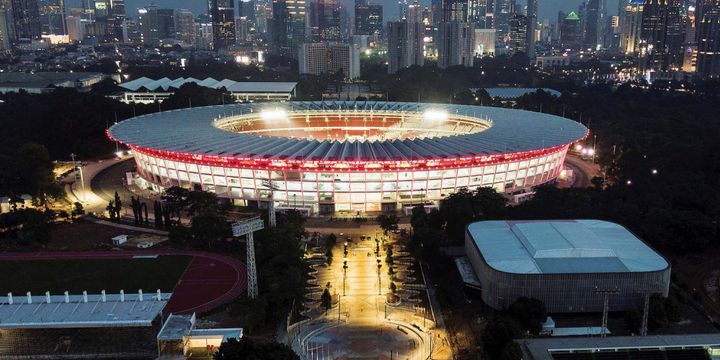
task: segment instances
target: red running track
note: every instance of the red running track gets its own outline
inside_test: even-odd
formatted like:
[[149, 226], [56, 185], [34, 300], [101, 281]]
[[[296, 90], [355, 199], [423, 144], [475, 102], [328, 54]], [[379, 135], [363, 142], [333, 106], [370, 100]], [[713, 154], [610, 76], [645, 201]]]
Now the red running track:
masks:
[[158, 251], [149, 250], [145, 251], [98, 251], [64, 252], [0, 253], [0, 261], [37, 260], [107, 259], [130, 258], [137, 256], [170, 255], [179, 255], [192, 256], [193, 258], [184, 272], [173, 290], [171, 298], [163, 311], [164, 314], [174, 313], [181, 314], [196, 312], [200, 313], [208, 311], [230, 302], [244, 294], [247, 283], [247, 273], [245, 265], [236, 259], [208, 252], [199, 252], [164, 250]]

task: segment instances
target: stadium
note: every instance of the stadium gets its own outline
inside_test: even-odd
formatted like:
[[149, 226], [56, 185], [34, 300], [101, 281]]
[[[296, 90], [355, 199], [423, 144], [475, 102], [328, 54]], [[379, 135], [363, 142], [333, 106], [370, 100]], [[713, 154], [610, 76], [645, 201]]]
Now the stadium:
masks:
[[310, 214], [329, 214], [346, 211], [359, 212], [396, 211], [413, 204], [435, 204], [459, 188], [492, 187], [504, 194], [522, 193], [534, 186], [552, 181], [560, 174], [569, 145], [587, 136], [587, 129], [579, 123], [553, 115], [510, 109], [462, 105], [361, 101], [250, 103], [174, 110], [135, 117], [116, 124], [107, 131], [111, 139], [126, 145], [132, 151], [143, 186], [159, 191], [172, 186], [211, 191], [240, 205], [264, 206], [272, 199], [276, 208], [295, 208]]
[[465, 251], [481, 283], [483, 301], [494, 309], [505, 309], [521, 296], [542, 300], [548, 311], [555, 313], [601, 312], [604, 306], [603, 297], [607, 292], [610, 311], [624, 311], [641, 309], [646, 295], [659, 294], [667, 298], [670, 282], [670, 264], [660, 255], [621, 225], [599, 220], [552, 220], [548, 221], [482, 221], [469, 224], [466, 230]]

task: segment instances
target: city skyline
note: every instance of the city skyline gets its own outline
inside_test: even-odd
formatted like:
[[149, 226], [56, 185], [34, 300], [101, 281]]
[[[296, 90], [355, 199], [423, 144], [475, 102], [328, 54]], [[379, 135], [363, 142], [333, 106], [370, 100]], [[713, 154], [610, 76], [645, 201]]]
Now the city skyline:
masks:
[[[542, 0], [538, 2], [538, 20], [546, 19], [555, 20], [558, 11], [576, 11], [578, 6], [583, 0]], [[165, 7], [177, 9], [186, 9], [190, 10], [197, 15], [207, 10], [207, 2], [199, 0], [153, 0], [152, 2], [161, 7]], [[398, 17], [399, 11], [396, 0], [374, 0], [373, 3], [379, 4], [383, 5], [384, 18], [386, 22], [394, 20]], [[126, 11], [129, 16], [136, 15], [136, 10], [148, 5], [152, 1], [146, 0], [126, 0]], [[607, 0], [606, 5], [608, 14], [613, 15], [616, 13], [618, 0]], [[65, 3], [66, 8], [80, 7], [81, 0], [67, 0]], [[352, 9], [353, 1], [347, 0], [343, 0], [342, 3]], [[422, 7], [430, 7], [430, 0], [421, 0]], [[524, 2], [520, 1], [517, 3], [521, 4]]]

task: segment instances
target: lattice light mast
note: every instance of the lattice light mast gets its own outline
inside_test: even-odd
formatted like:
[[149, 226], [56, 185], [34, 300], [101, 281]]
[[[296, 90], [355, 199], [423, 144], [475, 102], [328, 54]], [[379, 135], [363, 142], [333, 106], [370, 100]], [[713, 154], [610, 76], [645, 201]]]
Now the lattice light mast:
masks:
[[274, 191], [280, 189], [274, 182], [269, 180], [263, 181], [263, 186], [267, 187], [270, 191], [270, 199], [268, 207], [268, 225], [272, 228], [276, 227], [276, 216], [274, 208]]
[[264, 224], [261, 218], [258, 216], [256, 217], [239, 220], [232, 224], [233, 237], [238, 237], [246, 235], [246, 245], [248, 276], [248, 298], [256, 298], [258, 295], [257, 273], [255, 257], [253, 233], [264, 228]]

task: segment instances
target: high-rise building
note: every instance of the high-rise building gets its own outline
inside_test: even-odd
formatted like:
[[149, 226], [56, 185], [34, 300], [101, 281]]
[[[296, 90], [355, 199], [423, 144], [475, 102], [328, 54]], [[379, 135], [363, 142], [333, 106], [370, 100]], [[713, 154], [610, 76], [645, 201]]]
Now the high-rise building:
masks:
[[125, 0], [105, 0], [106, 2], [107, 13], [106, 22], [106, 42], [121, 42], [124, 40], [125, 36], [123, 32], [123, 25], [126, 18], [125, 5]]
[[493, 56], [495, 55], [496, 33], [496, 29], [486, 29], [475, 29], [474, 36], [474, 54], [476, 57]]
[[222, 49], [235, 43], [235, 19], [234, 0], [208, 0], [208, 11], [213, 29], [213, 36], [212, 49]]
[[640, 40], [642, 25], [642, 17], [644, 0], [632, 0], [625, 6], [620, 43], [620, 50], [626, 54], [637, 54], [640, 50]]
[[38, 0], [41, 29], [41, 33], [44, 35], [63, 35], [67, 34], [65, 19], [64, 0]]
[[678, 70], [682, 65], [684, 34], [680, 12], [680, 0], [645, 0], [643, 7], [643, 12], [641, 26], [640, 59], [640, 65], [643, 70]]
[[696, 15], [696, 6], [689, 6], [687, 10], [686, 21], [685, 43], [684, 48], [683, 63], [682, 70], [686, 72], [696, 72], [697, 48], [697, 39], [698, 37]]
[[423, 40], [424, 36], [424, 26], [422, 22], [412, 21], [408, 18], [404, 20], [389, 22], [387, 31], [388, 41], [388, 72], [392, 74], [403, 68], [418, 65], [422, 66], [424, 63]]
[[494, 9], [494, 27], [497, 31], [497, 36], [500, 41], [505, 41], [509, 35], [510, 31], [510, 20], [512, 16], [515, 12], [515, 0], [495, 0]]
[[238, 0], [238, 17], [244, 17], [252, 24], [254, 24], [256, 19], [256, 11], [255, 7], [256, 3], [254, 0]]
[[355, 23], [354, 34], [359, 35], [379, 35], [382, 33], [383, 21], [383, 9], [382, 5], [368, 4], [365, 1], [365, 4], [356, 4], [355, 9]]
[[579, 27], [580, 23], [580, 19], [575, 12], [570, 12], [562, 21], [560, 25], [560, 43], [563, 50], [577, 50], [581, 47], [580, 40], [580, 31]]
[[354, 79], [360, 77], [360, 72], [359, 45], [355, 45], [340, 43], [306, 43], [301, 46], [299, 52], [299, 70], [300, 74], [308, 74], [317, 75], [326, 74], [333, 75], [340, 74], [347, 79]]
[[458, 21], [447, 21], [441, 23], [439, 27], [438, 64], [439, 68], [445, 68], [457, 65], [468, 66], [472, 66], [474, 61], [474, 33], [475, 27], [473, 23]]
[[701, 15], [697, 22], [698, 44], [696, 69], [699, 76], [709, 78], [720, 78], [720, 0], [700, 0]]
[[514, 54], [520, 52], [526, 53], [526, 56], [529, 49], [527, 33], [528, 33], [528, 19], [526, 16], [519, 14], [514, 14], [510, 20], [509, 49], [509, 53]]
[[41, 35], [39, 8], [37, 0], [11, 0], [12, 17], [13, 21], [14, 39], [16, 41], [20, 39], [38, 39]]
[[310, 37], [313, 42], [338, 41], [342, 40], [341, 31], [341, 6], [339, 0], [311, 0], [310, 7]]
[[159, 8], [155, 5], [151, 5], [138, 10], [139, 23], [141, 34], [141, 39], [142, 43], [157, 46], [161, 45], [165, 40], [175, 38], [176, 32], [175, 27], [174, 10]]
[[306, 42], [307, 37], [306, 28], [306, 19], [307, 17], [305, 0], [273, 0], [272, 17], [269, 21], [270, 43], [272, 52], [278, 54], [295, 57], [301, 45]]
[[595, 49], [600, 43], [600, 28], [601, 24], [600, 5], [601, 0], [589, 0], [585, 8], [585, 14], [583, 44], [583, 49]]
[[195, 15], [190, 10], [184, 9], [180, 9], [175, 12], [175, 28], [176, 34], [175, 38], [180, 41], [184, 46], [191, 47], [195, 45], [197, 33], [196, 32]]
[[0, 7], [0, 51], [7, 50], [11, 48], [11, 37], [9, 31], [10, 27], [9, 14], [10, 13], [7, 9]]
[[527, 0], [526, 23], [526, 34], [525, 32], [526, 41], [525, 39], [526, 48], [525, 52], [530, 59], [534, 61], [536, 54], [536, 32], [537, 22], [538, 4], [538, 0]]

